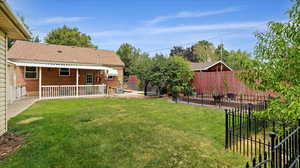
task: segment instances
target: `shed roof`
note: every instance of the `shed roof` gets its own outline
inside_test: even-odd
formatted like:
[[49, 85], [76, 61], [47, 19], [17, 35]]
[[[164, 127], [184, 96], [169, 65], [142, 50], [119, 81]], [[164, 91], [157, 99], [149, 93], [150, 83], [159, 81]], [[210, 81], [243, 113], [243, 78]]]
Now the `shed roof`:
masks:
[[202, 71], [207, 70], [215, 65], [219, 64], [220, 63], [222, 64], [232, 71], [233, 70], [222, 61], [215, 61], [213, 62], [198, 62], [200, 63], [191, 62], [190, 64], [192, 71]]
[[124, 66], [124, 64], [119, 57], [114, 51], [106, 50], [102, 50], [90, 48], [75, 47], [69, 46], [57, 45], [38, 43], [31, 42], [25, 41], [16, 41], [12, 48], [8, 52], [8, 59], [12, 61], [29, 61], [40, 62], [38, 61], [45, 62], [71, 63], [84, 64], [102, 65], [111, 66]]

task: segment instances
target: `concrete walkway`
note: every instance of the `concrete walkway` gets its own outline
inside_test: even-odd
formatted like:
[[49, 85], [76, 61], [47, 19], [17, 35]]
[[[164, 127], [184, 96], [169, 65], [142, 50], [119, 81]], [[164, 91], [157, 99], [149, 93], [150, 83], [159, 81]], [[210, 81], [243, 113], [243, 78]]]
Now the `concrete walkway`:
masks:
[[24, 97], [24, 98], [17, 100], [12, 104], [10, 104], [9, 103], [7, 112], [8, 116], [8, 120], [16, 116], [24, 111], [37, 101], [39, 99], [36, 97]]
[[144, 98], [144, 92], [132, 90], [124, 90], [126, 91], [122, 94], [114, 94], [109, 96], [112, 97], [119, 97], [123, 98], [121, 97], [126, 98]]

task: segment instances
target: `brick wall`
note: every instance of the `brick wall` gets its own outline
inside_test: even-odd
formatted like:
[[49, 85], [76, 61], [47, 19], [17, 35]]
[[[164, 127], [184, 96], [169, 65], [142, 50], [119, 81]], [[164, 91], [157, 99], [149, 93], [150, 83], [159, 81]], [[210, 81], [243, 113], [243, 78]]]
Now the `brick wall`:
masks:
[[[123, 83], [123, 67], [111, 67], [117, 70], [119, 75], [115, 77], [114, 77], [110, 80], [106, 80], [105, 76], [104, 71], [92, 70], [79, 70], [79, 85], [84, 85], [86, 80], [85, 77], [87, 73], [92, 73], [94, 78], [93, 79], [93, 83], [94, 85], [101, 84], [105, 84], [107, 83], [109, 87], [114, 88], [118, 88], [122, 87]], [[76, 72], [75, 68], [70, 70], [70, 75], [68, 76], [60, 76], [59, 73], [59, 69], [57, 68], [42, 68], [42, 85], [76, 85]], [[24, 76], [24, 67], [16, 67], [16, 85], [19, 86], [26, 86], [26, 91], [29, 96], [38, 95], [39, 83], [39, 79], [25, 79]]]

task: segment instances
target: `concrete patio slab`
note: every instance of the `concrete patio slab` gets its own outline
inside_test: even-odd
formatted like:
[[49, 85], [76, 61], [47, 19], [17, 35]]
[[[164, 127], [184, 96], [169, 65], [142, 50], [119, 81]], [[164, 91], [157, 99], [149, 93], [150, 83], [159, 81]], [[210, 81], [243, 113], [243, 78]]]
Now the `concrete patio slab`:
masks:
[[24, 111], [32, 105], [37, 101], [38, 101], [38, 98], [36, 97], [26, 97], [15, 101], [13, 104], [10, 104], [9, 103], [7, 112], [8, 116], [8, 120], [16, 116]]

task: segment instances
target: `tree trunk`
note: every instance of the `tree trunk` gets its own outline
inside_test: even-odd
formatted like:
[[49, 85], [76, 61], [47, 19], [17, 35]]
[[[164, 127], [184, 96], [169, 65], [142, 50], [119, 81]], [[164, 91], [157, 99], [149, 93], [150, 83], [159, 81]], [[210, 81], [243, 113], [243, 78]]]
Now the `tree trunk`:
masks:
[[161, 87], [158, 87], [158, 97], [161, 97], [161, 93], [160, 95], [161, 91]]
[[149, 82], [147, 82], [149, 81], [145, 82], [144, 91], [144, 96], [147, 96], [147, 89]]

